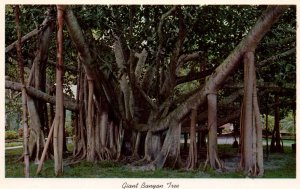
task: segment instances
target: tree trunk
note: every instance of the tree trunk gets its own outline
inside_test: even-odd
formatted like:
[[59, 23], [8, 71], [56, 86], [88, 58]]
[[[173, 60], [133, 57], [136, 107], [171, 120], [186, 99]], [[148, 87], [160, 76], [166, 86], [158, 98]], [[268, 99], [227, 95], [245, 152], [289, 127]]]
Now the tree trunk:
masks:
[[275, 96], [275, 103], [276, 105], [275, 110], [275, 114], [274, 129], [271, 143], [270, 150], [272, 152], [283, 152], [283, 146], [281, 144], [280, 127], [279, 109], [279, 96], [277, 93]]
[[[177, 123], [177, 127], [170, 127], [168, 131], [167, 132], [163, 145], [160, 152], [156, 156], [155, 160], [150, 164], [152, 164], [157, 168], [167, 167], [174, 168], [178, 168], [182, 166], [182, 164], [180, 156], [180, 143], [181, 127], [181, 123]], [[172, 124], [176, 124], [175, 122]]]
[[62, 54], [63, 48], [63, 24], [64, 6], [57, 5], [57, 10], [58, 29], [57, 36], [57, 59], [56, 80], [56, 107], [54, 123], [54, 130], [53, 139], [54, 153], [55, 175], [58, 176], [63, 174], [63, 141], [64, 119], [63, 98], [63, 87], [62, 83], [63, 73], [63, 52]]
[[87, 153], [87, 161], [92, 162], [95, 160], [95, 135], [94, 120], [93, 118], [94, 114], [94, 106], [93, 101], [94, 89], [93, 80], [88, 80], [88, 100], [87, 104], [88, 108], [87, 115]]
[[19, 19], [20, 14], [20, 10], [18, 5], [15, 6], [16, 26], [17, 36], [18, 40], [16, 44], [17, 53], [18, 57], [19, 73], [20, 82], [22, 83], [22, 106], [23, 114], [22, 118], [23, 126], [23, 141], [24, 161], [24, 176], [28, 179], [30, 175], [29, 164], [29, 159], [28, 138], [28, 128], [27, 109], [26, 96], [27, 96], [25, 87], [24, 70], [24, 63], [22, 53], [21, 35]]
[[249, 50], [244, 56], [244, 76], [245, 86], [244, 99], [242, 107], [241, 126], [241, 168], [243, 169], [244, 173], [250, 176], [262, 176], [264, 171], [263, 166], [263, 159], [262, 136], [262, 128], [260, 120], [260, 116], [258, 102], [257, 98], [255, 69], [254, 64], [254, 52]]
[[256, 170], [258, 176], [263, 176], [264, 172], [263, 159], [263, 144], [262, 139], [263, 141], [262, 129], [262, 125], [260, 117], [260, 113], [258, 103], [257, 95], [256, 80], [256, 76], [254, 73], [254, 80], [253, 93], [254, 91], [253, 98], [253, 107], [255, 116], [256, 136], [256, 140], [254, 137], [255, 142], [253, 143], [256, 144], [256, 151], [254, 151], [254, 157], [256, 154], [256, 161], [258, 170]]
[[133, 157], [139, 158], [139, 150], [141, 138], [141, 132], [138, 132], [136, 138], [135, 144], [134, 148]]
[[[47, 12], [47, 17], [43, 20], [43, 25], [47, 25], [44, 31], [41, 32], [38, 39], [38, 46], [36, 54], [28, 81], [28, 85], [33, 87], [41, 92], [45, 92], [46, 80], [46, 67], [48, 56], [48, 51], [51, 38], [54, 28], [54, 21], [50, 21], [54, 19], [53, 11], [54, 13], [53, 8], [49, 8]], [[31, 159], [34, 159], [37, 164], [38, 162], [45, 144], [44, 129], [47, 125], [47, 107], [45, 102], [40, 99], [35, 99], [29, 96], [28, 100], [27, 98], [29, 111], [32, 123], [32, 126], [30, 136], [30, 147], [29, 147]]]
[[190, 139], [189, 150], [189, 154], [186, 166], [186, 169], [190, 170], [191, 169], [195, 169], [197, 164], [197, 150], [196, 137], [196, 133], [195, 129], [196, 127], [197, 113], [197, 109], [192, 109], [191, 113], [191, 117], [190, 134]]
[[77, 90], [78, 100], [77, 100], [79, 105], [77, 129], [75, 131], [75, 142], [73, 156], [73, 160], [75, 161], [80, 160], [85, 158], [87, 153], [86, 146], [86, 133], [84, 128], [85, 126], [85, 120], [84, 101], [84, 75], [82, 67], [80, 66], [81, 62], [79, 61], [78, 61], [80, 74], [78, 79], [78, 83]]
[[217, 94], [213, 93], [209, 93], [207, 96], [208, 108], [208, 141], [207, 158], [204, 168], [209, 162], [210, 167], [214, 169], [221, 169], [224, 167], [223, 166], [220, 160], [219, 161], [217, 146]]

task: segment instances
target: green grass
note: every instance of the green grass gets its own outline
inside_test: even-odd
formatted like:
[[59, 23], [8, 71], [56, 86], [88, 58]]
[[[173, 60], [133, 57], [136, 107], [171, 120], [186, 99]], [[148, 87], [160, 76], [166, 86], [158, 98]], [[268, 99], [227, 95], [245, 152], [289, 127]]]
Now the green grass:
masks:
[[[217, 172], [210, 169], [203, 171], [202, 168], [192, 171], [178, 170], [164, 169], [160, 169], [153, 171], [132, 171], [129, 167], [118, 162], [110, 161], [104, 161], [96, 163], [90, 163], [83, 161], [74, 165], [64, 166], [64, 178], [245, 178], [242, 172], [236, 171]], [[265, 173], [263, 178], [296, 178], [296, 155], [292, 152], [291, 147], [286, 146], [284, 154], [275, 153], [269, 155], [269, 159], [264, 161]], [[22, 149], [15, 149], [13, 150], [7, 150], [5, 154], [5, 176], [14, 178], [17, 177], [24, 177], [23, 172], [23, 163], [21, 162], [15, 163], [22, 153]], [[55, 177], [54, 172], [54, 165], [52, 160], [47, 160], [43, 167], [42, 173], [37, 177], [44, 177], [48, 178]], [[237, 152], [237, 149], [233, 149], [228, 145], [220, 145], [219, 152], [229, 155]], [[31, 177], [36, 177], [35, 172], [38, 166], [32, 163], [30, 164], [30, 171]], [[204, 162], [201, 162], [200, 168], [203, 167]], [[68, 149], [73, 147], [68, 145]], [[235, 163], [238, 165], [239, 161]]]
[[5, 147], [9, 147], [22, 146], [23, 145], [22, 141], [20, 142], [13, 142], [5, 143]]

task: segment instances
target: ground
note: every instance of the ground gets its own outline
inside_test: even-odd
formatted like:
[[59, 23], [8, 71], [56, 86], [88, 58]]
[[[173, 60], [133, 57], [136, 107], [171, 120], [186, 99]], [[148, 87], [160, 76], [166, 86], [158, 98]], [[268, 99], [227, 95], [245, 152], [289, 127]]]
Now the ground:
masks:
[[[64, 168], [64, 177], [67, 178], [244, 178], [245, 176], [237, 169], [239, 164], [239, 158], [238, 149], [232, 147], [228, 144], [219, 145], [219, 151], [220, 157], [224, 163], [226, 170], [223, 172], [218, 172], [211, 170], [203, 170], [204, 158], [206, 157], [200, 157], [201, 161], [198, 169], [193, 171], [163, 169], [152, 171], [142, 171], [144, 172], [133, 171], [126, 165], [113, 161], [104, 161], [96, 164], [90, 163], [84, 161], [78, 164], [66, 166]], [[291, 145], [287, 144], [284, 148], [285, 153], [281, 154], [281, 153], [270, 154], [267, 160], [266, 153], [264, 159], [265, 173], [263, 178], [296, 178], [296, 154], [292, 152]], [[22, 149], [16, 149], [6, 150], [5, 155], [5, 177], [23, 177], [23, 166], [22, 162], [15, 163], [22, 153]], [[52, 160], [45, 161], [45, 164], [42, 173], [39, 177], [55, 177], [53, 167], [54, 165]], [[31, 177], [37, 177], [34, 174], [38, 166], [31, 163], [30, 168]], [[71, 149], [72, 145], [68, 145], [69, 149]]]

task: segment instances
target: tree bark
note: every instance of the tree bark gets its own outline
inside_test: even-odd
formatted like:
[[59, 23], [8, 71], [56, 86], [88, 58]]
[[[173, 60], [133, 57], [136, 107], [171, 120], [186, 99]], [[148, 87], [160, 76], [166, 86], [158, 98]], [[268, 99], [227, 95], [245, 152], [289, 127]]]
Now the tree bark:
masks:
[[58, 176], [63, 174], [63, 139], [64, 125], [63, 92], [62, 80], [63, 76], [63, 42], [63, 24], [64, 6], [58, 5], [57, 6], [57, 18], [58, 22], [57, 43], [57, 59], [56, 80], [56, 109], [54, 123], [54, 130], [53, 139], [54, 153], [55, 175]]
[[257, 93], [256, 82], [256, 77], [254, 74], [254, 80], [253, 93], [254, 91], [253, 98], [253, 106], [255, 117], [256, 135], [256, 146], [257, 144], [256, 150], [253, 155], [257, 155], [256, 161], [257, 163], [258, 170], [256, 170], [258, 176], [263, 176], [264, 172], [263, 157], [263, 145], [262, 138], [263, 140], [262, 129], [262, 125], [260, 117], [260, 113], [258, 103]]
[[192, 109], [191, 113], [191, 117], [190, 134], [190, 139], [189, 150], [189, 154], [186, 166], [186, 169], [190, 170], [191, 169], [195, 169], [197, 164], [197, 152], [196, 135], [196, 131], [195, 131], [197, 116], [197, 109]]
[[254, 52], [249, 50], [244, 56], [244, 76], [245, 86], [244, 99], [242, 107], [241, 126], [241, 168], [243, 169], [244, 173], [250, 176], [262, 176], [264, 171], [263, 166], [263, 158], [262, 135], [262, 128], [260, 119], [260, 115], [257, 97], [256, 80], [256, 76], [254, 62]]
[[17, 35], [18, 39], [16, 45], [17, 53], [18, 57], [19, 71], [19, 77], [20, 81], [22, 84], [22, 106], [23, 114], [22, 118], [23, 124], [23, 136], [24, 164], [24, 176], [27, 178], [31, 177], [30, 176], [29, 163], [29, 159], [28, 138], [29, 138], [28, 133], [27, 105], [26, 101], [27, 96], [25, 87], [24, 70], [24, 63], [22, 53], [21, 35], [20, 26], [20, 22], [19, 18], [20, 14], [20, 10], [18, 5], [15, 6], [16, 26]]
[[252, 146], [252, 142], [253, 110], [253, 100], [252, 96], [253, 92], [253, 79], [254, 65], [251, 64], [253, 57], [254, 56], [250, 53], [249, 53], [245, 55], [244, 66], [245, 74], [244, 72], [245, 90], [244, 94], [243, 111], [243, 116], [244, 114], [242, 125], [243, 123], [243, 159], [244, 161], [242, 166], [247, 173], [250, 172], [252, 175], [252, 168], [253, 162], [252, 155], [253, 151]]
[[93, 80], [88, 80], [88, 100], [87, 104], [88, 108], [87, 115], [87, 153], [87, 161], [93, 162], [95, 159], [95, 135], [94, 118], [93, 120], [94, 114], [94, 106], [93, 101], [94, 89]]
[[271, 152], [283, 152], [283, 148], [281, 144], [280, 127], [279, 109], [279, 96], [277, 93], [275, 96], [275, 116], [274, 127], [272, 139], [270, 149]]
[[220, 160], [219, 161], [217, 146], [217, 94], [215, 93], [210, 93], [207, 95], [208, 109], [208, 141], [207, 158], [204, 168], [209, 162], [210, 167], [214, 169], [221, 169], [224, 167], [223, 166]]

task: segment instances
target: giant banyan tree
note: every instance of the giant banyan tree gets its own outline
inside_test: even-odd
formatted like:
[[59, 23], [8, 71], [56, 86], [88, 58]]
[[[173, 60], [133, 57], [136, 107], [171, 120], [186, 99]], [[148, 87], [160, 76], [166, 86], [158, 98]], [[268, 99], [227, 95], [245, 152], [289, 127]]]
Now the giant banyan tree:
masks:
[[[152, 170], [163, 167], [193, 169], [199, 168], [199, 151], [205, 146], [204, 164], [214, 169], [225, 169], [222, 159], [218, 156], [217, 141], [218, 127], [229, 122], [236, 122], [240, 135], [240, 167], [247, 175], [256, 176], [263, 175], [262, 125], [260, 115], [266, 111], [265, 96], [269, 95], [269, 108], [274, 107], [278, 108], [280, 104], [275, 102], [275, 96], [284, 96], [292, 107], [295, 101], [295, 6], [221, 6], [177, 5], [171, 6], [141, 5], [114, 5], [38, 6], [21, 5], [19, 16], [14, 13], [15, 5], [6, 5], [6, 38], [5, 59], [6, 73], [5, 88], [21, 92], [25, 87], [30, 132], [23, 135], [28, 142], [29, 158], [39, 165], [37, 173], [41, 172], [44, 159], [53, 157], [55, 164], [55, 175], [63, 175], [63, 163], [74, 163], [82, 161], [94, 162], [108, 160], [124, 162], [135, 170]], [[63, 155], [66, 151], [65, 110], [72, 111], [73, 143], [74, 147], [72, 156], [65, 160]], [[19, 68], [16, 46], [21, 46], [25, 71], [24, 76], [26, 81], [20, 81], [14, 70]], [[182, 133], [190, 135], [190, 140], [187, 157], [182, 155], [181, 138]], [[23, 35], [20, 40], [16, 41], [14, 18], [20, 16], [20, 30]], [[76, 86], [76, 92], [70, 92], [70, 85]], [[290, 70], [281, 71], [290, 64]], [[25, 22], [32, 17], [33, 23]]]

